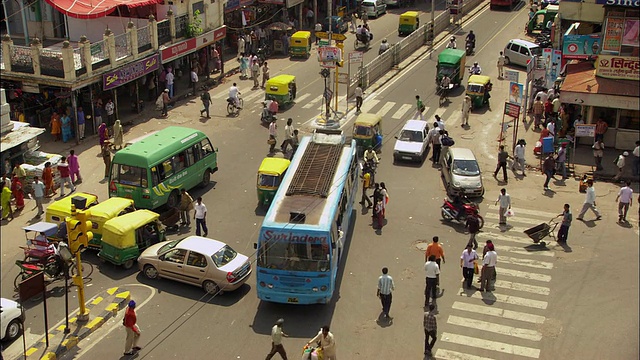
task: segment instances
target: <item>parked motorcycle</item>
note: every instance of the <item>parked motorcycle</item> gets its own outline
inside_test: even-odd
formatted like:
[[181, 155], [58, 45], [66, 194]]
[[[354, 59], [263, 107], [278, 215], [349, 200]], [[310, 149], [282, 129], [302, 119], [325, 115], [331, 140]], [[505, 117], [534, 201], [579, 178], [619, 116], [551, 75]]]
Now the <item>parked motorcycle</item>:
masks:
[[445, 199], [441, 208], [441, 215], [444, 220], [453, 221], [463, 224], [465, 224], [468, 217], [471, 216], [476, 216], [479, 221], [479, 228], [481, 229], [484, 225], [484, 220], [482, 216], [476, 213], [479, 211], [479, 204], [472, 202], [465, 196], [461, 194], [462, 204], [462, 214], [458, 215], [459, 209], [454, 203], [454, 202], [448, 199]]

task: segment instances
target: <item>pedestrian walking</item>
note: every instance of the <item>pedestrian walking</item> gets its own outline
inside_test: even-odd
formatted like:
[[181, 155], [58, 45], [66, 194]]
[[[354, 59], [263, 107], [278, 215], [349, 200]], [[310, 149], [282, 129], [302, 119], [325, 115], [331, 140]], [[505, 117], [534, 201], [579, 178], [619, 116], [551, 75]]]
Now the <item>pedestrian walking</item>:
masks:
[[123, 148], [124, 142], [124, 136], [123, 125], [122, 127], [121, 122], [118, 118], [115, 122], [115, 123], [113, 127], [113, 146], [115, 150], [116, 146], [118, 150]]
[[550, 190], [549, 185], [551, 178], [555, 178], [554, 175], [556, 165], [555, 164], [555, 159], [553, 153], [549, 153], [545, 159], [542, 165], [542, 171], [545, 175], [546, 176], [543, 188], [545, 189], [543, 190]]
[[437, 124], [440, 130], [445, 131], [446, 131], [445, 127], [445, 123], [444, 122], [440, 116], [436, 114], [434, 117], [435, 117], [435, 121]]
[[604, 120], [603, 115], [601, 115], [598, 119], [596, 123], [595, 132], [595, 141], [602, 140], [603, 142], [604, 136], [608, 129], [608, 125]]
[[389, 200], [389, 195], [385, 182], [381, 182], [380, 185], [380, 193], [382, 197], [383, 213], [383, 218], [386, 218], [386, 205], [388, 204]]
[[68, 158], [67, 157], [68, 164], [71, 180], [71, 182], [75, 184], [77, 179], [78, 182], [82, 182], [82, 178], [80, 174], [80, 167], [78, 157], [79, 156], [75, 155], [75, 150], [70, 150], [70, 152]]
[[392, 301], [392, 293], [395, 289], [395, 285], [392, 277], [388, 273], [388, 268], [383, 266], [382, 271], [382, 275], [378, 279], [377, 295], [380, 299], [382, 306], [382, 313], [385, 318], [392, 319], [389, 314]]
[[245, 50], [245, 41], [243, 33], [238, 36], [237, 50], [238, 48], [238, 55], [237, 55], [239, 59], [242, 57]]
[[542, 120], [544, 113], [544, 104], [542, 101], [540, 96], [537, 96], [533, 106], [534, 123], [535, 129], [539, 129], [540, 125], [542, 124]]
[[441, 147], [442, 149], [441, 140], [440, 129], [437, 122], [434, 122], [433, 127], [428, 134], [428, 142], [432, 147], [432, 163], [435, 167], [437, 165], [441, 154]]
[[558, 151], [556, 159], [555, 159], [558, 171], [562, 177], [562, 181], [566, 180], [567, 178], [567, 170], [566, 166], [567, 152], [567, 148], [568, 142], [563, 142], [565, 143], [562, 143], [560, 148]]
[[274, 117], [269, 125], [269, 140], [270, 148], [269, 152], [274, 154], [276, 144], [277, 142], [277, 127], [276, 118]]
[[14, 176], [11, 181], [11, 192], [15, 202], [17, 212], [21, 211], [25, 207], [24, 198], [24, 188], [21, 180], [18, 176]]
[[361, 107], [363, 103], [363, 97], [364, 93], [361, 87], [359, 86], [357, 86], [354, 93], [356, 100], [356, 112], [359, 113], [361, 112]]
[[293, 132], [293, 136], [291, 140], [292, 150], [290, 157], [290, 160], [292, 160], [298, 148], [299, 144], [299, 140], [298, 136], [299, 132], [296, 128]]
[[9, 219], [14, 220], [14, 214], [12, 209], [11, 202], [12, 193], [10, 189], [10, 185], [9, 185], [4, 181], [0, 182], [1, 196], [2, 218], [2, 220]]
[[288, 146], [290, 146], [292, 142], [292, 139], [294, 135], [294, 130], [295, 130], [292, 124], [293, 120], [292, 118], [288, 118], [287, 123], [285, 126], [285, 134], [284, 139], [281, 145], [281, 149], [282, 153], [286, 153]]
[[[432, 243], [428, 245], [425, 254], [425, 262], [433, 255], [435, 257], [435, 261], [439, 268], [441, 268], [441, 265], [445, 263], [445, 255], [444, 251], [442, 247], [439, 243], [439, 237], [435, 235], [432, 239]], [[439, 286], [439, 273], [437, 279], [437, 286]]]
[[432, 304], [428, 306], [429, 311], [424, 313], [423, 326], [425, 334], [425, 346], [424, 355], [432, 355], [432, 350], [434, 345], [437, 340], [437, 320], [435, 314], [436, 305]]
[[107, 125], [111, 126], [114, 122], [115, 118], [114, 111], [115, 113], [115, 106], [112, 99], [110, 97], [104, 107], [105, 110], [107, 115]]
[[329, 325], [324, 325], [321, 329], [319, 333], [312, 339], [307, 343], [307, 346], [313, 343], [319, 343], [322, 350], [323, 350], [324, 360], [336, 360], [336, 344], [334, 336], [330, 331]]
[[417, 95], [415, 96], [416, 100], [416, 114], [415, 112], [414, 118], [420, 117], [419, 118], [424, 121], [424, 117], [423, 113], [426, 109], [425, 105], [424, 104], [419, 95]]
[[167, 73], [165, 77], [166, 83], [166, 89], [168, 89], [168, 94], [167, 94], [169, 98], [173, 98], [174, 96], [174, 92], [175, 88], [174, 87], [175, 75], [174, 75], [172, 67], [168, 67], [167, 69]]
[[165, 89], [161, 96], [162, 98], [162, 105], [161, 116], [168, 116], [168, 106], [171, 101], [170, 93], [170, 89]]
[[525, 170], [526, 166], [525, 157], [525, 149], [526, 143], [524, 139], [520, 139], [514, 149], [514, 161], [511, 168], [514, 173], [516, 173], [516, 164], [522, 171], [522, 176], [526, 176]]
[[469, 125], [468, 121], [469, 119], [469, 115], [471, 110], [471, 106], [472, 104], [470, 96], [466, 95], [465, 96], [462, 105], [462, 122], [461, 127], [464, 127]]
[[633, 190], [630, 188], [631, 182], [626, 180], [626, 186], [622, 187], [619, 191], [615, 201], [618, 202], [618, 211], [619, 217], [618, 222], [620, 223], [625, 222], [626, 224], [627, 220], [626, 218], [629, 209], [632, 205]]
[[483, 258], [483, 267], [481, 277], [480, 287], [479, 291], [493, 291], [493, 287], [490, 287], [491, 283], [495, 281], [496, 272], [495, 268], [497, 264], [497, 254], [494, 247], [493, 243], [488, 243], [487, 246], [488, 251], [486, 253]]
[[53, 177], [53, 173], [52, 169], [51, 164], [50, 162], [46, 162], [42, 173], [42, 179], [45, 186], [45, 197], [48, 197], [53, 196], [56, 194], [54, 182]]
[[140, 330], [137, 324], [137, 317], [135, 311], [136, 303], [134, 300], [130, 300], [124, 314], [123, 325], [125, 326], [126, 332], [125, 350], [124, 355], [134, 355], [138, 351], [142, 349], [137, 345], [140, 337]]
[[636, 147], [634, 149], [632, 153], [634, 157], [633, 160], [633, 176], [640, 176], [640, 141], [636, 141], [635, 143]]
[[384, 208], [383, 207], [383, 200], [379, 197], [374, 197], [375, 206], [374, 211], [374, 217], [375, 221], [374, 228], [381, 230], [383, 226], [383, 218], [384, 220], [383, 212]]
[[256, 89], [260, 88], [260, 78], [259, 80], [260, 74], [260, 66], [259, 62], [256, 57], [254, 61], [252, 61], [251, 68], [251, 73], [253, 81], [253, 88]]
[[105, 174], [104, 178], [107, 180], [110, 174], [111, 162], [111, 153], [109, 147], [109, 141], [105, 141], [102, 146], [101, 149], [101, 153], [105, 167]]
[[463, 286], [466, 286], [467, 289], [471, 289], [476, 266], [476, 262], [478, 258], [476, 251], [472, 249], [472, 244], [468, 243], [465, 249], [462, 253], [460, 260], [460, 267], [462, 268], [462, 272], [464, 281]]
[[505, 149], [504, 145], [500, 145], [499, 149], [498, 158], [498, 162], [495, 170], [492, 177], [497, 178], [498, 173], [500, 169], [502, 169], [503, 175], [503, 182], [508, 183], [507, 171], [506, 167], [509, 156]]
[[499, 225], [506, 225], [507, 212], [511, 209], [511, 199], [509, 194], [507, 194], [506, 189], [502, 188], [498, 197], [495, 203], [496, 205], [499, 204]]
[[32, 189], [34, 197], [36, 203], [36, 207], [38, 210], [36, 217], [40, 217], [44, 213], [43, 204], [43, 200], [45, 192], [45, 186], [43, 182], [39, 180], [38, 176], [34, 176], [34, 180], [32, 185]]
[[67, 184], [73, 193], [76, 189], [71, 180], [70, 173], [69, 165], [67, 162], [67, 158], [63, 156], [60, 162], [57, 167], [60, 174], [60, 187], [61, 197], [65, 196], [64, 191], [65, 193], [65, 184]]
[[478, 245], [477, 241], [476, 236], [479, 231], [480, 227], [480, 223], [478, 217], [478, 213], [476, 209], [473, 215], [467, 217], [466, 221], [465, 226], [468, 230], [470, 234], [468, 245], [473, 245], [473, 250], [477, 249]]
[[270, 67], [269, 69], [268, 64], [266, 61], [263, 63], [262, 70], [262, 81], [261, 88], [263, 89], [265, 88], [265, 84], [270, 78]]
[[628, 151], [624, 151], [621, 155], [618, 156], [615, 162], [616, 166], [618, 170], [616, 176], [614, 176], [613, 180], [615, 181], [619, 181], [624, 172], [624, 168], [626, 164], [626, 159], [629, 155]]
[[440, 268], [436, 262], [436, 258], [434, 254], [428, 257], [424, 267], [426, 275], [425, 298], [425, 307], [428, 307], [430, 302], [430, 297], [432, 300], [432, 304], [435, 305], [437, 296], [437, 283], [440, 272]]
[[186, 189], [182, 188], [181, 191], [180, 205], [181, 225], [184, 226], [190, 226], [191, 222], [190, 221], [190, 211], [194, 209], [194, 200], [186, 190]]
[[106, 123], [102, 122], [98, 128], [99, 141], [99, 145], [102, 146], [104, 142], [108, 140], [109, 139], [109, 135], [108, 130]]
[[204, 109], [200, 110], [201, 117], [205, 112], [206, 114], [206, 118], [209, 119], [210, 117], [210, 110], [209, 110], [211, 102], [211, 96], [209, 92], [208, 91], [204, 91], [201, 95], [200, 99], [201, 99], [203, 106], [203, 108]]
[[499, 79], [503, 79], [504, 75], [503, 69], [505, 64], [505, 58], [502, 51], [500, 51], [499, 56], [497, 60], [498, 76]]
[[602, 140], [597, 140], [592, 147], [593, 151], [594, 160], [597, 172], [598, 171], [600, 171], [604, 169], [602, 165], [602, 159], [604, 154], [604, 150], [605, 146]]
[[577, 218], [577, 220], [583, 221], [583, 217], [587, 210], [591, 209], [596, 216], [596, 221], [602, 218], [601, 214], [596, 207], [596, 195], [595, 190], [593, 186], [593, 179], [588, 179], [587, 182], [587, 186], [585, 200], [582, 208]]
[[82, 106], [78, 106], [77, 109], [77, 118], [78, 132], [77, 130], [79, 140], [84, 140], [85, 136], [85, 131], [86, 117], [84, 112]]
[[371, 173], [367, 171], [363, 171], [363, 174], [361, 175], [362, 183], [362, 195], [360, 203], [362, 205], [364, 205], [366, 201], [367, 205], [368, 203], [367, 207], [370, 208], [374, 205], [367, 194], [367, 191], [370, 186], [371, 177]]
[[562, 220], [560, 228], [558, 232], [558, 243], [566, 244], [568, 236], [569, 228], [571, 226], [572, 218], [572, 214], [570, 210], [570, 204], [564, 204], [564, 211], [556, 217], [562, 217]]
[[283, 358], [281, 359], [287, 360], [286, 352], [282, 343], [282, 337], [288, 337], [288, 335], [283, 331], [282, 327], [284, 323], [284, 319], [280, 318], [276, 322], [272, 328], [271, 333], [272, 347], [270, 352], [266, 355], [266, 360], [270, 360], [277, 352]]
[[192, 95], [195, 96], [197, 95], [197, 84], [199, 80], [197, 72], [197, 70], [195, 67], [191, 69], [190, 76], [190, 84], [192, 88]]
[[201, 236], [201, 227], [202, 229], [204, 238], [208, 235], [208, 231], [206, 223], [207, 208], [202, 202], [202, 197], [198, 197], [196, 202], [194, 206], [195, 211], [194, 216], [196, 223], [196, 236]]
[[54, 109], [50, 122], [51, 134], [54, 138], [54, 142], [61, 140], [62, 128], [61, 119], [58, 113]]

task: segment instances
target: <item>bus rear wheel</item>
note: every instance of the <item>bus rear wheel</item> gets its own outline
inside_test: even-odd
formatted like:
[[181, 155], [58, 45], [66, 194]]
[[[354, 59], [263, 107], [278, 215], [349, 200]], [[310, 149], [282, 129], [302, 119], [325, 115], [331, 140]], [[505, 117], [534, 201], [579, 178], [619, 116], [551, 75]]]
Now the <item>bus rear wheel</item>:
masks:
[[179, 203], [179, 194], [177, 190], [173, 190], [170, 194], [167, 201], [167, 205], [169, 208], [173, 208], [178, 207]]
[[211, 172], [208, 168], [207, 170], [205, 170], [201, 184], [202, 187], [205, 187], [209, 185], [211, 176]]

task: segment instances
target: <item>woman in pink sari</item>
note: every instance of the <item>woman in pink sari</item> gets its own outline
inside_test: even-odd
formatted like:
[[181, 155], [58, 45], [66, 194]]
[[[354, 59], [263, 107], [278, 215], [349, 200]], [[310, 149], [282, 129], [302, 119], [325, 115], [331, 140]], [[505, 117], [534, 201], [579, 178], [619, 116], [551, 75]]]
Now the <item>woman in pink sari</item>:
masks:
[[103, 143], [109, 138], [108, 134], [108, 130], [106, 125], [103, 121], [99, 127], [98, 129], [99, 137], [99, 143], [102, 148]]
[[15, 199], [16, 209], [18, 211], [22, 210], [25, 206], [24, 199], [23, 185], [22, 184], [17, 176], [14, 176], [11, 183], [11, 189], [14, 199]]

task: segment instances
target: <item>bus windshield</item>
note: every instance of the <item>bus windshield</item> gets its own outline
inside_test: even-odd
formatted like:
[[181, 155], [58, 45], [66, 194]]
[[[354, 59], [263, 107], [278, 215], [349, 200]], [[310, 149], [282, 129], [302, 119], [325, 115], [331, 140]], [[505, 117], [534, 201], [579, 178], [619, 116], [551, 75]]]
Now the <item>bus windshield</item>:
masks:
[[261, 250], [261, 255], [259, 258], [259, 266], [268, 268], [292, 271], [327, 272], [330, 270], [330, 257], [328, 245], [304, 243], [294, 243], [281, 241], [279, 242], [269, 242], [265, 244], [266, 248]]
[[112, 181], [119, 184], [133, 186], [142, 187], [147, 188], [147, 170], [143, 168], [125, 165], [118, 164], [114, 164], [112, 170]]

